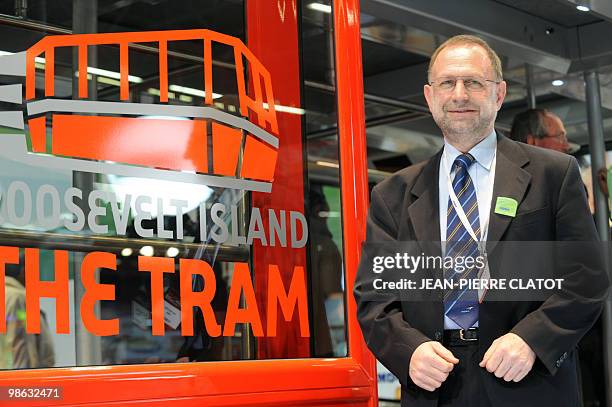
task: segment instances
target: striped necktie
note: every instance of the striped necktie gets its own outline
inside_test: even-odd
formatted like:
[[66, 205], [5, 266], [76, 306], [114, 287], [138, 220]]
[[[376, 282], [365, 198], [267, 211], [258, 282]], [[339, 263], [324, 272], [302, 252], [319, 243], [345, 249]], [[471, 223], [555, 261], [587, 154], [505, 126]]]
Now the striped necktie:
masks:
[[[444, 268], [444, 279], [453, 281], [455, 289], [445, 291], [444, 298], [445, 315], [464, 329], [469, 329], [478, 319], [478, 291], [458, 288], [459, 280], [476, 278], [479, 270], [475, 268], [462, 270], [457, 264], [463, 264], [456, 261], [461, 257], [471, 257], [475, 258], [478, 254], [478, 244], [472, 238], [468, 232], [449, 198], [447, 215], [446, 256], [454, 259], [455, 268]], [[452, 186], [459, 202], [476, 237], [480, 240], [481, 233], [477, 197], [474, 185], [467, 169], [476, 161], [473, 156], [468, 153], [457, 157], [453, 164], [456, 174]]]

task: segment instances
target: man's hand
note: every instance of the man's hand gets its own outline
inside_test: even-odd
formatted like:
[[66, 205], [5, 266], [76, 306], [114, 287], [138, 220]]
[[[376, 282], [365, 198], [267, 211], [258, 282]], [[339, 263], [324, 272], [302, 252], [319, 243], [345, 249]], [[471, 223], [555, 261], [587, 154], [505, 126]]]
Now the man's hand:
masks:
[[409, 371], [409, 376], [416, 385], [428, 391], [433, 391], [441, 386], [442, 382], [444, 382], [453, 368], [454, 365], [460, 362], [451, 352], [438, 342], [434, 341], [428, 341], [417, 347], [410, 360]]
[[518, 382], [522, 380], [530, 371], [535, 361], [536, 355], [526, 342], [519, 336], [513, 333], [509, 333], [496, 339], [488, 349], [479, 365], [485, 368], [499, 378], [503, 378], [507, 382], [511, 381]]

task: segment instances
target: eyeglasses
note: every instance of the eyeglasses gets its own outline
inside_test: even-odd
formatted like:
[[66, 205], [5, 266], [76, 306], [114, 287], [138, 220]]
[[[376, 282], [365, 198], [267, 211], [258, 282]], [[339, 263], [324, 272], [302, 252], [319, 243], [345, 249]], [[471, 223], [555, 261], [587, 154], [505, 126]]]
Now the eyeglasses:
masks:
[[556, 134], [547, 134], [542, 138], [550, 138], [555, 139], [560, 142], [562, 143], [566, 143], [568, 142], [567, 135], [564, 133], [558, 133]]
[[501, 82], [478, 77], [444, 77], [437, 80], [429, 82], [429, 85], [434, 87], [436, 90], [446, 92], [454, 90], [458, 81], [462, 81], [464, 87], [466, 91], [475, 93], [484, 91], [488, 82], [498, 84]]

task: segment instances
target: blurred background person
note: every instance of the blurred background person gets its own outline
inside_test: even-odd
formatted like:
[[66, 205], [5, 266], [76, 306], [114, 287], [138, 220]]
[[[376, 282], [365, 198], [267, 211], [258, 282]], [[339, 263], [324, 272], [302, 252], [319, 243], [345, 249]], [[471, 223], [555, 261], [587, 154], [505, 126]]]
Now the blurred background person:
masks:
[[344, 332], [344, 315], [342, 279], [342, 257], [327, 223], [330, 208], [321, 185], [311, 187], [309, 195], [309, 211], [310, 263], [312, 276], [313, 306], [314, 323], [315, 357], [332, 357], [341, 355], [345, 352], [344, 345], [345, 341]]
[[557, 115], [544, 109], [530, 109], [516, 115], [513, 121], [510, 138], [524, 143], [558, 151], [569, 154], [576, 152], [580, 147], [576, 144], [568, 142], [566, 130], [562, 121]]
[[41, 325], [39, 334], [26, 334], [26, 311], [25, 274], [23, 264], [23, 256], [20, 256], [20, 264], [12, 265], [6, 265], [5, 286], [5, 296], [7, 329], [6, 334], [0, 344], [0, 369], [19, 369], [53, 367], [55, 363], [55, 358], [52, 339], [46, 320], [45, 313], [41, 311]]

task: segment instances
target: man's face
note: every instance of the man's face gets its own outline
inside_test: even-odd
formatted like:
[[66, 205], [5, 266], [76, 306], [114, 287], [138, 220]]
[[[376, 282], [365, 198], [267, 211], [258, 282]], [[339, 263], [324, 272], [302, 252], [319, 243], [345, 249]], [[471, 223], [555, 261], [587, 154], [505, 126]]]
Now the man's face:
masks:
[[540, 138], [535, 138], [531, 136], [528, 137], [528, 143], [541, 147], [558, 151], [560, 152], [567, 153], [570, 147], [566, 135], [566, 131], [563, 123], [559, 117], [551, 113], [547, 113], [544, 118], [544, 120], [547, 136]]
[[[486, 53], [481, 47], [467, 44], [454, 46], [446, 48], [440, 52], [431, 70], [429, 80], [432, 85], [424, 85], [424, 94], [434, 119], [446, 137], [453, 139], [467, 139], [480, 140], [488, 135], [492, 131], [497, 112], [500, 108], [506, 95], [506, 83], [502, 81], [498, 84], [491, 82], [496, 80], [491, 62]], [[474, 86], [473, 82], [469, 83], [471, 78], [477, 80], [484, 87]], [[448, 86], [454, 83], [453, 87]]]

